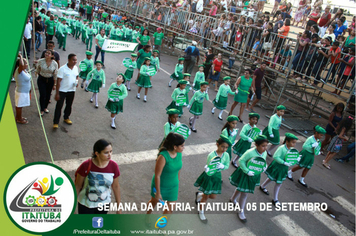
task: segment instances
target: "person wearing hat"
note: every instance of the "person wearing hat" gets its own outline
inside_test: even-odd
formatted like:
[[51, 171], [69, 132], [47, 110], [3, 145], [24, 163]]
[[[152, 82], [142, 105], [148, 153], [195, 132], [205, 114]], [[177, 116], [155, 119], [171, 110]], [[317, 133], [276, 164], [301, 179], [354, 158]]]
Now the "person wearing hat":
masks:
[[95, 33], [95, 29], [93, 27], [93, 23], [91, 22], [90, 21], [89, 26], [86, 31], [86, 50], [92, 51], [91, 50], [92, 46], [93, 36]]
[[128, 23], [127, 22], [127, 27], [125, 29], [124, 33], [124, 37], [125, 41], [131, 42], [132, 40], [132, 31], [133, 33], [132, 25]]
[[82, 41], [85, 45], [85, 42], [87, 37], [86, 33], [88, 26], [89, 28], [88, 24], [88, 20], [86, 18], [83, 22], [81, 30], [82, 37]]
[[74, 19], [74, 15], [71, 15], [70, 21], [71, 31], [72, 36], [75, 37], [75, 33], [76, 35], [75, 31], [75, 27], [77, 19], [77, 17], [76, 15]]
[[105, 24], [103, 17], [99, 22], [98, 25], [98, 32], [102, 31], [101, 30], [101, 28], [102, 30]]
[[221, 134], [227, 137], [228, 137], [231, 142], [231, 144], [228, 149], [227, 152], [229, 155], [229, 159], [231, 162], [232, 157], [231, 146], [235, 144], [236, 138], [238, 134], [239, 129], [236, 128], [237, 123], [239, 119], [238, 118], [238, 117], [234, 115], [231, 115], [227, 117], [227, 121], [223, 127], [222, 130]]
[[159, 27], [158, 27], [156, 32], [154, 33], [153, 38], [153, 48], [159, 51], [161, 51], [161, 48], [162, 42], [164, 38], [164, 33], [162, 33], [162, 29]]
[[200, 83], [201, 88], [199, 91], [195, 92], [189, 103], [190, 104], [186, 107], [188, 108], [190, 113], [194, 116], [189, 118], [189, 123], [191, 126], [191, 130], [196, 133], [197, 131], [195, 127], [196, 120], [203, 114], [203, 105], [204, 99], [208, 101], [209, 101], [209, 96], [207, 92], [208, 82], [204, 81]]
[[257, 157], [261, 158], [265, 160], [267, 155], [266, 151], [268, 143], [268, 138], [264, 135], [257, 135], [254, 140], [256, 146], [250, 149], [244, 153], [238, 161], [239, 162], [239, 166], [232, 174], [229, 179], [231, 184], [237, 188], [231, 197], [230, 201], [237, 205], [237, 198], [239, 198], [238, 203], [240, 207], [240, 211], [238, 214], [239, 219], [243, 222], [246, 222], [246, 217], [244, 213], [244, 210], [248, 194], [249, 193], [254, 193], [255, 187], [260, 185], [260, 174], [256, 174], [251, 170], [247, 167], [250, 160]]
[[205, 65], [199, 65], [198, 68], [200, 69], [196, 72], [195, 77], [193, 83], [193, 93], [196, 93], [194, 92], [200, 90], [200, 83], [204, 81], [205, 81], [204, 66]]
[[171, 82], [172, 84], [173, 80], [175, 80], [179, 81], [183, 79], [184, 60], [186, 60], [183, 57], [178, 59], [178, 63], [176, 64], [174, 73], [172, 73], [170, 77], [171, 79], [169, 83], [168, 84], [169, 87], [171, 87]]
[[[88, 73], [92, 71], [94, 68], [94, 62], [92, 58], [93, 53], [89, 51], [86, 51], [86, 57], [82, 62], [81, 60], [80, 64], [85, 64], [86, 69], [85, 70], [81, 70], [79, 74], [79, 77], [82, 78], [81, 88], [84, 88], [85, 91], [87, 91], [86, 88], [88, 84], [88, 81], [86, 81]], [[79, 67], [81, 67], [80, 65]]]
[[138, 39], [141, 35], [140, 34], [140, 27], [138, 26], [136, 26], [134, 30], [132, 32], [132, 39], [131, 41], [135, 43], [139, 42], [137, 40], [137, 37]]
[[144, 102], [147, 102], [147, 98], [148, 88], [152, 87], [151, 80], [151, 76], [149, 75], [150, 63], [150, 57], [146, 57], [142, 66], [141, 67], [139, 75], [140, 73], [140, 75], [138, 79], [135, 83], [139, 88], [138, 87], [138, 92], [136, 98], [139, 99], [140, 99], [140, 92], [142, 88], [145, 88]]
[[85, 7], [86, 8], [87, 20], [91, 21], [92, 19], [93, 12], [93, 8], [92, 4], [88, 3]]
[[118, 27], [115, 31], [116, 36], [116, 40], [118, 40], [122, 41], [124, 38], [124, 33], [123, 24], [119, 23], [121, 24], [118, 24]]
[[115, 23], [111, 26], [109, 38], [115, 40], [117, 39], [116, 30], [118, 29], [118, 25], [119, 24]]
[[66, 19], [62, 19], [61, 23], [58, 28], [59, 44], [59, 50], [62, 46], [63, 47], [63, 51], [66, 51], [65, 47], [66, 47], [67, 32], [66, 23]]
[[294, 134], [290, 133], [285, 133], [285, 138], [284, 142], [276, 151], [273, 156], [273, 160], [271, 164], [270, 164], [265, 172], [268, 178], [266, 179], [260, 187], [260, 190], [267, 195], [270, 195], [266, 187], [270, 182], [274, 181], [275, 183], [274, 192], [274, 196], [272, 202], [275, 206], [281, 205], [278, 200], [278, 196], [280, 188], [283, 182], [286, 178], [288, 173], [288, 169], [292, 164], [286, 161], [287, 155], [291, 149], [295, 147], [298, 139]]
[[275, 148], [280, 144], [280, 137], [279, 130], [282, 123], [282, 117], [285, 113], [286, 107], [282, 105], [278, 105], [276, 109], [277, 110], [276, 114], [272, 115], [270, 119], [267, 127], [263, 130], [262, 134], [266, 136], [267, 136], [268, 140], [272, 145], [270, 147], [267, 151], [268, 156], [272, 157], [271, 151]]
[[167, 115], [168, 113], [168, 121], [165, 123], [164, 128], [164, 137], [158, 148], [159, 149], [162, 145], [163, 144], [165, 139], [170, 132], [174, 132], [181, 124], [178, 120], [180, 111], [174, 108], [170, 109], [169, 108], [166, 112]]
[[95, 108], [98, 108], [98, 94], [100, 91], [100, 87], [105, 88], [105, 80], [106, 82], [105, 73], [103, 69], [102, 71], [103, 63], [100, 61], [95, 61], [96, 69], [93, 69], [87, 76], [87, 81], [91, 81], [87, 88], [87, 91], [93, 92], [93, 94], [90, 100], [91, 104], [95, 98]]
[[112, 83], [109, 88], [108, 91], [108, 100], [105, 107], [111, 114], [111, 128], [116, 129], [115, 120], [116, 116], [119, 112], [123, 112], [123, 101], [128, 95], [128, 93], [125, 85], [124, 84], [126, 79], [124, 74], [120, 73], [118, 73], [116, 79], [116, 83]]
[[[198, 208], [199, 218], [202, 222], [206, 223], [207, 221], [202, 204], [207, 202], [209, 198], [215, 199], [217, 194], [221, 194], [222, 176], [221, 171], [228, 169], [229, 165], [230, 158], [227, 150], [231, 147], [232, 143], [229, 138], [221, 134], [219, 138], [216, 141], [217, 150], [213, 151], [208, 155], [206, 164], [202, 173], [197, 179], [194, 184], [195, 187], [199, 187], [200, 192], [196, 192], [196, 198], [195, 200], [196, 204], [199, 204]], [[211, 166], [214, 162], [215, 166]]]
[[82, 22], [80, 17], [78, 17], [77, 21], [75, 23], [75, 28], [74, 26], [75, 32], [75, 38], [76, 40], [80, 38], [81, 33], [81, 29], [83, 22]]
[[222, 114], [227, 105], [228, 98], [228, 94], [234, 95], [235, 93], [231, 91], [230, 83], [231, 77], [227, 76], [223, 78], [224, 83], [220, 86], [217, 94], [215, 100], [214, 98], [213, 103], [214, 107], [212, 109], [212, 114], [214, 114], [216, 108], [220, 110], [221, 110], [219, 114], [218, 119], [223, 120], [222, 118]]
[[105, 30], [105, 35], [108, 37], [110, 33], [110, 28], [111, 30], [112, 25], [109, 24], [111, 24], [110, 20], [107, 20], [104, 26], [103, 27]]
[[153, 55], [151, 57], [151, 65], [153, 65], [156, 69], [157, 72], [161, 71], [160, 70], [159, 55], [159, 51], [155, 49], [154, 51], [153, 49]]
[[151, 50], [151, 46], [149, 45], [145, 45], [144, 47], [137, 52], [137, 67], [139, 71], [137, 72], [139, 72], [137, 76], [136, 81], [137, 81], [140, 75], [140, 72], [141, 66], [145, 60], [146, 57], [151, 58], [152, 53]]
[[179, 110], [179, 118], [183, 113], [183, 107], [187, 105], [186, 95], [187, 91], [185, 89], [187, 85], [188, 82], [185, 80], [179, 80], [178, 83], [176, 90], [175, 88], [171, 96], [172, 100], [172, 101], [168, 107], [167, 106], [166, 110], [172, 109], [176, 109]]
[[136, 58], [137, 60], [137, 54], [132, 53], [131, 56], [131, 58], [124, 63], [124, 66], [127, 68], [124, 74], [126, 79], [126, 86], [128, 91], [131, 91], [130, 86], [130, 82], [133, 76], [134, 71], [137, 67]]
[[193, 70], [195, 63], [196, 65], [199, 61], [199, 57], [200, 53], [198, 48], [197, 47], [197, 43], [196, 41], [192, 41], [192, 45], [187, 47], [185, 50], [186, 55], [185, 56], [186, 58], [190, 58], [190, 60], [185, 60], [184, 63], [185, 73], [189, 73], [191, 74]]
[[[51, 14], [50, 19], [49, 19], [45, 21], [45, 25], [46, 41], [46, 46], [50, 40], [53, 40], [53, 37], [56, 30], [54, 18], [53, 14], [52, 16]], [[46, 47], [47, 49], [47, 46]]]
[[[293, 173], [301, 169], [303, 169], [302, 175], [301, 176], [298, 180], [299, 183], [306, 187], [308, 187], [308, 186], [304, 181], [304, 179], [309, 171], [313, 165], [314, 161], [315, 149], [320, 150], [321, 144], [320, 140], [326, 132], [326, 130], [320, 126], [318, 125], [314, 127], [314, 135], [311, 136], [307, 138], [302, 147], [302, 151], [300, 153], [300, 159], [297, 164], [298, 165], [294, 167], [290, 170], [288, 172], [287, 178], [292, 181], [293, 181], [292, 173]], [[320, 151], [316, 154], [319, 155]]]
[[[105, 51], [102, 50], [102, 47], [104, 43], [106, 38], [107, 38], [105, 34], [105, 29], [101, 29], [99, 33], [95, 38], [95, 42], [96, 46], [95, 45], [96, 50], [95, 59], [96, 61], [100, 52], [101, 56], [101, 60], [104, 64], [105, 56]], [[104, 67], [105, 69], [105, 66]]]
[[257, 128], [256, 123], [257, 125], [259, 118], [260, 120], [260, 115], [256, 113], [250, 113], [249, 116], [249, 123], [245, 124], [241, 130], [239, 136], [241, 137], [239, 141], [233, 146], [233, 151], [236, 156], [232, 161], [232, 165], [236, 168], [238, 168], [237, 164], [236, 163], [237, 159], [243, 155], [247, 150], [251, 148], [251, 145], [255, 136], [262, 133], [261, 131], [257, 133], [253, 130]]

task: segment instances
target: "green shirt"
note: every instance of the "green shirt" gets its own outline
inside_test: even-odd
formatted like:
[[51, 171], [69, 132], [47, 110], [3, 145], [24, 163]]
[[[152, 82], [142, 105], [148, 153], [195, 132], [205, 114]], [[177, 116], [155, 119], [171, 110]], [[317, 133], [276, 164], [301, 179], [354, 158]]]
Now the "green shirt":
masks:
[[221, 84], [219, 88], [218, 92], [216, 96], [216, 97], [218, 100], [220, 96], [225, 97], [227, 97], [229, 93], [230, 94], [233, 95], [236, 93], [232, 92], [230, 85]]
[[312, 146], [314, 143], [319, 142], [321, 141], [315, 139], [314, 135], [313, 135], [309, 137], [308, 137], [306, 141], [304, 143], [302, 147], [303, 150], [305, 150], [310, 153], [314, 154], [314, 148]]
[[221, 134], [227, 137], [228, 137], [232, 144], [234, 144], [239, 130], [237, 129], [233, 129], [233, 131], [230, 130], [230, 134], [229, 135], [226, 127], [222, 132]]
[[66, 27], [66, 25], [65, 25], [61, 23], [60, 23], [58, 27], [58, 32], [62, 35], [63, 35], [67, 34]]
[[178, 77], [178, 72], [181, 73], [183, 73], [184, 65], [185, 64], [182, 64], [178, 63], [177, 65], [176, 63], [175, 72], [176, 77]]
[[204, 92], [203, 93], [200, 89], [199, 91], [195, 92], [193, 96], [190, 101], [189, 105], [191, 106], [195, 100], [196, 101], [199, 103], [203, 103], [204, 99], [209, 100], [209, 98], [208, 93]]
[[162, 43], [163, 37], [164, 39], [164, 34], [162, 33], [155, 32], [153, 36], [154, 40], [154, 45], [161, 45]]
[[168, 122], [165, 123], [164, 128], [164, 137], [166, 137], [169, 133], [174, 131], [177, 127], [181, 126], [181, 124], [178, 120], [174, 126], [172, 123]]
[[117, 28], [116, 31], [116, 35], [120, 37], [123, 37], [124, 33], [123, 29]]
[[98, 41], [98, 43], [101, 48], [103, 44], [106, 38], [107, 38], [105, 34], [103, 38], [101, 35], [102, 34], [99, 34], [95, 37]]
[[86, 57], [83, 61], [87, 66], [87, 71], [92, 71], [94, 67], [94, 64], [93, 59], [88, 60]]
[[81, 27], [82, 25], [82, 23], [79, 19], [78, 21], [76, 21], [75, 27], [76, 27], [78, 31]]
[[46, 27], [47, 31], [47, 34], [50, 35], [54, 35], [55, 29], [55, 23], [52, 19], [52, 22], [51, 20], [47, 20], [45, 23], [45, 24], [47, 28]]
[[128, 67], [127, 69], [128, 71], [132, 71], [137, 68], [137, 62], [136, 61], [132, 61], [130, 58], [129, 63], [129, 65], [132, 65], [132, 67]]
[[90, 28], [90, 27], [86, 29], [86, 32], [87, 36], [93, 36], [94, 34], [94, 28]]
[[131, 37], [132, 35], [132, 29], [128, 28], [126, 28], [124, 32], [125, 32], [125, 39], [127, 37]]
[[101, 69], [99, 72], [97, 69], [93, 69], [92, 71], [88, 73], [87, 78], [88, 81], [92, 79], [95, 80], [103, 81], [102, 82], [102, 84], [105, 84], [106, 79], [105, 76], [105, 72]]
[[117, 83], [112, 83], [109, 88], [108, 91], [108, 98], [111, 99], [109, 98], [116, 100], [114, 99], [122, 100], [127, 97], [128, 93], [127, 92], [126, 86], [123, 84], [117, 85]]
[[147, 45], [150, 40], [150, 37], [146, 35], [146, 36], [141, 35], [140, 38], [141, 45], [145, 46], [146, 45]]
[[204, 72], [202, 72], [198, 71], [195, 75], [194, 82], [193, 81], [194, 86], [198, 81], [200, 83], [204, 81], [205, 81], [205, 76]]
[[280, 164], [284, 164], [286, 155], [289, 150], [285, 144], [278, 147], [278, 148], [274, 154], [273, 153], [273, 157], [274, 161], [275, 161]]
[[185, 96], [186, 95], [186, 91], [185, 89], [181, 90], [180, 88], [176, 88], [176, 90], [175, 88], [171, 96], [172, 100], [176, 102], [178, 95], [182, 96], [183, 95]]
[[92, 14], [92, 11], [93, 7], [91, 6], [86, 6], [87, 10], [86, 14], [87, 13], [88, 14]]
[[264, 153], [260, 154], [257, 150], [256, 148], [252, 148], [248, 150], [239, 158], [238, 163], [239, 161], [239, 166], [244, 173], [246, 173], [250, 170], [247, 168], [247, 164], [249, 160], [255, 157], [260, 157], [266, 160], [267, 152], [265, 151]]
[[156, 57], [151, 56], [151, 65], [155, 66], [157, 71], [158, 71], [160, 67], [159, 59], [160, 58]]
[[132, 42], [137, 42], [137, 38], [140, 37], [140, 32], [135, 30], [133, 31], [132, 32]]
[[148, 75], [147, 75], [149, 67], [149, 66], [146, 65], [142, 65], [140, 69], [140, 73], [141, 75], [150, 76]]
[[[226, 152], [224, 152], [221, 157], [219, 156], [221, 159], [220, 163], [221, 162], [224, 166], [224, 169], [222, 170], [227, 170], [229, 168], [230, 160], [230, 155]], [[212, 151], [208, 156], [207, 159], [207, 165], [209, 165], [213, 158], [217, 156], [218, 156], [218, 155], [216, 151]]]
[[255, 124], [252, 128], [249, 123], [245, 125], [244, 125], [240, 132], [239, 136], [245, 141], [249, 141], [248, 140], [249, 137], [247, 135], [248, 133], [251, 129], [256, 127], [256, 126]]
[[273, 134], [273, 129], [279, 130], [280, 127], [282, 122], [282, 117], [280, 117], [276, 114], [275, 114], [270, 118], [268, 126], [268, 132], [270, 135]]

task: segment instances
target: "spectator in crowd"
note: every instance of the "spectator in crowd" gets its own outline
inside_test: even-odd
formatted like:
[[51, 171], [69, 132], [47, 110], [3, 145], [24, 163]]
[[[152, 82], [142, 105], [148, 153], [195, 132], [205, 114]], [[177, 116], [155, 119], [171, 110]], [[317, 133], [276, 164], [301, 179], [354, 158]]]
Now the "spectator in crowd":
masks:
[[210, 76], [208, 80], [209, 86], [208, 88], [210, 88], [210, 84], [212, 81], [212, 80], [214, 81], [215, 91], [216, 92], [218, 92], [218, 82], [221, 71], [221, 68], [223, 64], [222, 55], [223, 54], [219, 53], [218, 56], [213, 62], [210, 73]]
[[289, 33], [290, 27], [290, 19], [286, 19], [283, 26], [279, 29], [278, 30], [278, 40], [277, 42], [276, 51], [280, 51], [279, 50], [284, 44]]
[[215, 56], [213, 52], [213, 48], [211, 47], [210, 46], [208, 50], [205, 54], [204, 65], [204, 71], [205, 79], [207, 80], [209, 75], [212, 64], [215, 58]]
[[345, 22], [341, 20], [343, 19], [339, 19], [335, 22], [337, 22], [336, 27], [334, 31], [335, 37], [336, 38], [340, 35], [342, 35], [343, 36], [346, 32], [347, 27], [343, 24]]
[[309, 19], [306, 26], [306, 30], [310, 30], [310, 27], [315, 24], [317, 24], [319, 19], [321, 16], [320, 11], [321, 13], [321, 7], [316, 7], [312, 13], [308, 16]]
[[38, 52], [40, 52], [39, 47], [41, 46], [42, 42], [42, 36], [43, 32], [42, 21], [41, 23], [42, 19], [41, 16], [37, 16], [36, 18], [35, 25], [35, 50]]
[[24, 53], [23, 55], [28, 58], [28, 61], [30, 58], [31, 47], [32, 31], [32, 25], [30, 19], [30, 17], [28, 17], [24, 32], [23, 39], [24, 37]]
[[[199, 49], [197, 47], [197, 43], [196, 41], [192, 41], [192, 45], [187, 47], [185, 50], [186, 55], [185, 59], [184, 66], [185, 73], [187, 73], [191, 74], [193, 70], [195, 64], [198, 65], [200, 52], [199, 53]], [[190, 61], [189, 59], [190, 57]]]
[[295, 28], [296, 27], [298, 27], [298, 25], [302, 19], [304, 13], [307, 0], [300, 0], [299, 4], [295, 13], [292, 25], [293, 27], [295, 22], [296, 22]]
[[330, 47], [331, 43], [331, 37], [328, 37], [322, 40], [322, 46], [318, 51], [318, 55], [316, 59], [316, 62], [313, 69], [312, 74], [313, 74], [315, 79], [312, 85], [312, 86], [316, 86], [321, 80], [321, 79], [320, 75], [328, 61], [328, 51], [332, 48]]
[[344, 156], [340, 158], [336, 158], [335, 160], [342, 163], [343, 162], [345, 161], [348, 162], [353, 158], [355, 157], [355, 142], [351, 143], [351, 144], [347, 146], [347, 153], [348, 151], [347, 155]]
[[321, 15], [318, 25], [320, 30], [319, 36], [322, 37], [323, 37], [326, 31], [328, 26], [331, 21], [331, 15], [330, 11], [331, 7], [329, 5], [325, 8], [325, 12]]
[[336, 26], [335, 24], [331, 24], [328, 28], [326, 33], [325, 33], [323, 37], [324, 39], [328, 37], [332, 37], [331, 38], [332, 41], [330, 42], [334, 42], [336, 38], [334, 32], [335, 28], [336, 30]]
[[275, 24], [273, 28], [273, 33], [278, 33], [278, 31], [282, 26], [283, 28], [284, 23], [282, 14], [278, 14], [277, 22]]
[[324, 155], [324, 151], [325, 147], [329, 144], [331, 139], [336, 135], [336, 132], [335, 132], [339, 123], [340, 122], [341, 122], [343, 118], [343, 114], [345, 106], [343, 103], [337, 103], [329, 116], [329, 120], [327, 125], [326, 128], [326, 132], [325, 137], [321, 145], [321, 154]]

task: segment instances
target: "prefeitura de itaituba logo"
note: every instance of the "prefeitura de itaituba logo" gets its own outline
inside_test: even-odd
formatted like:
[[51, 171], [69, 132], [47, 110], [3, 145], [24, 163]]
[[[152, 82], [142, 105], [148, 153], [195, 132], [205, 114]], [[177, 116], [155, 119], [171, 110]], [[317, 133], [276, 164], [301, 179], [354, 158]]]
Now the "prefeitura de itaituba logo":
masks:
[[64, 172], [56, 166], [42, 163], [37, 165], [33, 163], [17, 171], [9, 180], [5, 193], [6, 204], [8, 214], [15, 224], [21, 228], [34, 232], [47, 232], [60, 226], [69, 216], [74, 206], [74, 188]]

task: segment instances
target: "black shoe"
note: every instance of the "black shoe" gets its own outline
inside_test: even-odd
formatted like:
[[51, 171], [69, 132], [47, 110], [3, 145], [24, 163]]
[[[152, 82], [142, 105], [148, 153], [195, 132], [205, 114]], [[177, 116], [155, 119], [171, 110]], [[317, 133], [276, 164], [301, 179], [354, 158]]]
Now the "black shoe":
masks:
[[85, 85], [81, 84], [81, 88], [85, 87], [83, 86]]
[[308, 186], [308, 185], [304, 183], [304, 185], [298, 178], [298, 182], [302, 185], [307, 188]]
[[93, 100], [90, 100], [90, 103], [93, 103]]
[[269, 193], [267, 189], [266, 188], [262, 188], [260, 185], [260, 189], [264, 194], [269, 195]]
[[65, 51], [67, 50], [63, 48], [63, 51]]
[[191, 127], [192, 125], [192, 120], [193, 119], [189, 118], [189, 123]]
[[288, 179], [292, 181], [294, 181], [294, 179], [292, 178], [290, 178], [287, 176]]
[[196, 196], [195, 200], [196, 206], [199, 202], [197, 200], [197, 199], [199, 192], [196, 192]]
[[238, 168], [238, 164], [237, 166], [236, 162], [231, 161], [231, 164], [236, 168]]
[[131, 89], [129, 88], [126, 90], [131, 91]]
[[197, 133], [197, 130], [192, 128], [191, 127], [191, 131], [195, 133]]
[[116, 127], [115, 126], [111, 126], [112, 129], [116, 129]]
[[239, 116], [238, 118], [241, 124], [242, 122], [243, 124], [243, 121]]
[[281, 204], [278, 200], [274, 201], [276, 200], [272, 200], [273, 205], [276, 206], [278, 205], [281, 206]]
[[218, 116], [219, 121], [220, 120], [224, 120], [222, 118]]
[[272, 157], [272, 154], [269, 152], [267, 152], [267, 155], [270, 157]]

